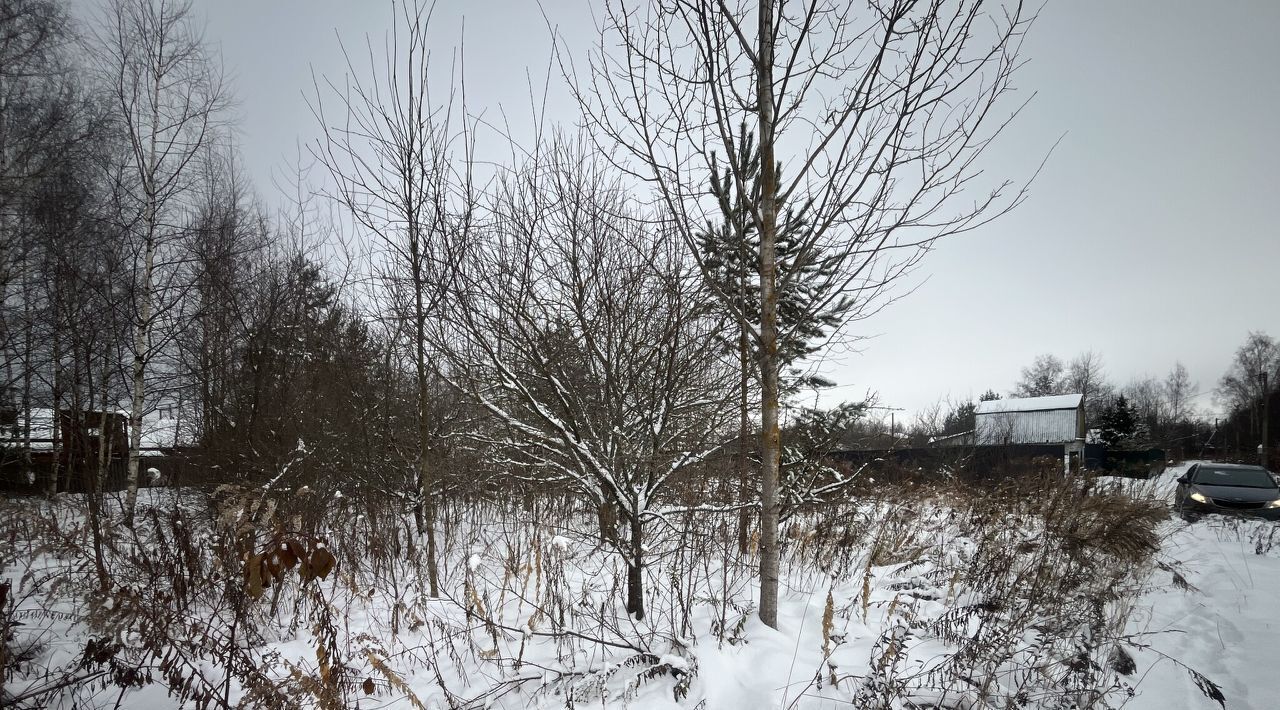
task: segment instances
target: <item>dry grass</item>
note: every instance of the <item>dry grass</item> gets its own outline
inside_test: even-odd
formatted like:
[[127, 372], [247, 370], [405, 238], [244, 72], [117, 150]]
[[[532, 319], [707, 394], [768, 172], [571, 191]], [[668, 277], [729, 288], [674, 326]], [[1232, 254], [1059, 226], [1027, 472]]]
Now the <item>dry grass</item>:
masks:
[[[530, 698], [564, 697], [578, 704], [598, 702], [623, 687], [665, 682], [678, 702], [687, 696], [699, 669], [692, 651], [682, 667], [661, 659], [672, 649], [743, 644], [755, 582], [754, 553], [738, 554], [735, 514], [674, 517], [652, 533], [654, 567], [647, 572], [650, 617], [642, 629], [630, 624], [621, 605], [622, 567], [593, 540], [594, 511], [582, 502], [555, 494], [502, 499], [466, 499], [440, 505], [443, 600], [427, 599], [415, 535], [394, 501], [349, 498], [326, 509], [285, 500], [247, 527], [207, 500], [195, 500], [143, 515], [137, 538], [115, 529], [106, 553], [114, 584], [107, 595], [95, 591], [83, 521], [63, 503], [29, 507], [12, 519], [5, 565], [51, 553], [65, 561], [58, 596], [90, 599], [86, 622], [98, 638], [136, 638], [135, 645], [102, 648], [93, 681], [105, 686], [134, 683], [148, 674], [182, 700], [210, 707], [292, 707], [346, 707], [366, 693], [402, 695], [410, 677], [426, 674], [450, 703], [487, 702], [536, 687]], [[846, 498], [798, 511], [784, 531], [783, 553], [789, 585], [824, 597], [820, 647], [825, 666], [815, 670], [815, 681], [862, 707], [947, 707], [952, 702], [1047, 705], [1070, 698], [1080, 707], [1103, 706], [1124, 689], [1124, 650], [1117, 644], [1133, 593], [1159, 544], [1156, 529], [1167, 513], [1162, 507], [1120, 490], [1040, 467], [995, 482], [965, 485], [942, 477], [864, 486]], [[240, 552], [259, 549], [282, 534], [326, 537], [338, 563], [329, 584], [283, 576], [258, 600], [245, 588]], [[854, 618], [879, 625], [873, 656], [863, 669], [838, 665], [843, 646], [836, 627]], [[286, 662], [269, 652], [269, 642], [308, 631], [316, 644], [315, 663]], [[486, 669], [508, 680], [492, 687], [461, 689], [442, 668]], [[343, 615], [356, 608], [378, 611], [371, 626], [357, 633], [344, 627]], [[926, 641], [949, 649], [921, 666], [909, 664], [914, 646]], [[526, 667], [535, 646], [553, 649], [559, 671]], [[574, 658], [614, 658], [596, 668], [576, 667]], [[573, 540], [568, 552], [551, 543], [556, 535]], [[79, 665], [49, 670], [72, 678]], [[467, 561], [477, 553], [487, 562], [475, 569]], [[148, 589], [174, 590], [163, 595], [138, 593]], [[893, 598], [872, 597], [887, 588]]]

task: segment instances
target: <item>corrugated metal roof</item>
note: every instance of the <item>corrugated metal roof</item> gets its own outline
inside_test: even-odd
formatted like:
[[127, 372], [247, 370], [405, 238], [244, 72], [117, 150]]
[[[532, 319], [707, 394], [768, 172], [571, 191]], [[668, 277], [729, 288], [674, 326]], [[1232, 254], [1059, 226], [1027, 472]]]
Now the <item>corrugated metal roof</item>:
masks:
[[989, 414], [994, 413], [1047, 411], [1071, 409], [1076, 409], [1081, 405], [1083, 394], [1066, 394], [1059, 395], [1029, 398], [1014, 398], [988, 401], [977, 403], [975, 410], [975, 414]]

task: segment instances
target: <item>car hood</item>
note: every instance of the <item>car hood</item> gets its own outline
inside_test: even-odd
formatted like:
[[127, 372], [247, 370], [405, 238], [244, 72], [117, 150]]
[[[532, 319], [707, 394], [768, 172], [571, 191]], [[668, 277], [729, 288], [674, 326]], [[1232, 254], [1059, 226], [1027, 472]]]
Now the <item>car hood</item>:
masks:
[[1264, 502], [1275, 500], [1280, 494], [1276, 488], [1255, 488], [1197, 484], [1193, 487], [1204, 495], [1210, 498], [1239, 502]]

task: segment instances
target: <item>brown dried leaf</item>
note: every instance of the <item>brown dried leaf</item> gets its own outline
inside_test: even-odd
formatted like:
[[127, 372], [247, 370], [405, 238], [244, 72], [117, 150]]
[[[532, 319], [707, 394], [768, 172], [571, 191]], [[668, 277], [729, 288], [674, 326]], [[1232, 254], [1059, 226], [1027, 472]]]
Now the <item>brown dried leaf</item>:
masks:
[[374, 682], [372, 678], [366, 678], [362, 684], [362, 688], [363, 692], [367, 695], [373, 695], [375, 691], [376, 687]]
[[324, 547], [318, 544], [310, 559], [311, 570], [314, 575], [324, 580], [332, 570], [336, 564], [336, 558]]
[[244, 571], [245, 579], [245, 592], [252, 598], [256, 599], [262, 596], [264, 588], [262, 575], [263, 565], [262, 557], [258, 555], [252, 555], [247, 558]]
[[295, 539], [290, 539], [285, 542], [290, 551], [295, 557], [300, 566], [299, 573], [301, 578], [305, 581], [311, 579], [312, 575], [308, 559], [309, 555], [301, 542]]
[[282, 577], [284, 567], [281, 561], [279, 554], [274, 552], [266, 558], [266, 570], [271, 579], [278, 580]]
[[298, 557], [289, 546], [287, 543], [279, 543], [277, 546], [278, 552], [276, 553], [279, 560], [284, 569], [291, 569], [297, 565], [298, 561]]

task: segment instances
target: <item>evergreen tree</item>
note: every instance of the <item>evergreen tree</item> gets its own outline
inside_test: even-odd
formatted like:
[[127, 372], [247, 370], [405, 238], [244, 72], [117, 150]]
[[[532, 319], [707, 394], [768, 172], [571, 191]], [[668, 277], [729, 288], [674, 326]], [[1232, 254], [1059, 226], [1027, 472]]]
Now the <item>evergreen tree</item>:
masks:
[[[734, 172], [713, 167], [710, 188], [726, 218], [718, 224], [709, 223], [699, 235], [699, 252], [708, 273], [711, 288], [721, 293], [737, 317], [748, 323], [759, 323], [759, 293], [760, 255], [758, 230], [754, 213], [760, 191], [761, 172], [759, 151], [744, 124], [737, 152], [745, 166], [743, 184], [735, 184], [729, 177]], [[805, 218], [806, 206], [797, 209], [790, 207], [780, 216], [776, 241], [779, 293], [778, 311], [780, 360], [784, 368], [793, 365], [816, 350], [852, 307], [852, 299], [846, 296], [834, 298], [836, 269], [818, 250], [801, 248], [810, 228]], [[815, 376], [802, 376], [792, 369], [792, 387], [830, 385]]]
[[[761, 251], [757, 214], [762, 182], [760, 151], [744, 122], [736, 153], [743, 165], [741, 182], [733, 182], [734, 171], [713, 166], [710, 189], [718, 202], [723, 221], [709, 224], [697, 236], [698, 258], [702, 261], [707, 284], [727, 307], [739, 326], [723, 338], [726, 349], [737, 352], [740, 366], [740, 420], [738, 462], [739, 494], [744, 498], [749, 495], [747, 438], [750, 427], [748, 415], [750, 382], [761, 374], [752, 375], [753, 364], [762, 365], [758, 338], [751, 335], [753, 325], [757, 331], [762, 320], [760, 287]], [[838, 294], [836, 262], [823, 260], [817, 252], [800, 249], [808, 230], [801, 211], [788, 209], [779, 218], [774, 241], [776, 269], [778, 344], [778, 361], [781, 372], [780, 393], [784, 398], [803, 387], [827, 387], [833, 383], [816, 375], [803, 373], [792, 366], [814, 351], [854, 305], [852, 299]], [[747, 552], [751, 516], [745, 509], [739, 513], [738, 538], [740, 551]]]
[[944, 420], [941, 435], [947, 436], [974, 431], [976, 424], [976, 406], [974, 402], [970, 401], [961, 404], [952, 409], [946, 416]]
[[1134, 439], [1137, 428], [1137, 421], [1133, 411], [1126, 397], [1122, 394], [1115, 398], [1102, 412], [1099, 421], [1099, 437], [1105, 445], [1111, 448], [1117, 448]]

